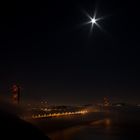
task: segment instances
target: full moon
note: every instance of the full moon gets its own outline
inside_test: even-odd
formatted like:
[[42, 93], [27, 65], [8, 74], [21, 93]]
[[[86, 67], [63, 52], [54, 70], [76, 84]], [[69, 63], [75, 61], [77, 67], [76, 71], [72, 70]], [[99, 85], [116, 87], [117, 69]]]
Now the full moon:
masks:
[[91, 21], [92, 24], [96, 24], [96, 19], [94, 18], [92, 18]]
[[90, 15], [86, 12], [86, 15], [89, 19], [90, 20], [86, 22], [85, 25], [88, 24], [92, 25], [91, 26], [90, 32], [91, 31], [92, 31], [95, 26], [96, 26], [101, 29], [102, 29], [98, 22], [99, 21], [105, 18], [103, 17], [97, 17], [97, 12], [96, 10], [92, 16]]

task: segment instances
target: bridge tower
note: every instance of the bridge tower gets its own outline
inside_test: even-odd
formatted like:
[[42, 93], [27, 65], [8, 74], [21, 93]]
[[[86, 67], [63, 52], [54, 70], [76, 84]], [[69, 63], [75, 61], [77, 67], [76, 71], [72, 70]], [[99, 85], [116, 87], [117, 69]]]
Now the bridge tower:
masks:
[[20, 87], [17, 85], [13, 85], [12, 88], [12, 103], [15, 104], [19, 104], [20, 100]]
[[106, 97], [104, 97], [103, 101], [104, 99], [104, 106], [106, 107], [110, 106], [110, 102], [108, 98]]

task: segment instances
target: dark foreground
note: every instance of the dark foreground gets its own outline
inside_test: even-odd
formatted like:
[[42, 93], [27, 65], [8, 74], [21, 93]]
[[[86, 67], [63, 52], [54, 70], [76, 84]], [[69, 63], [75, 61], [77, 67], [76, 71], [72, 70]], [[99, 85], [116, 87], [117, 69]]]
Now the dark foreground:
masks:
[[43, 132], [36, 127], [31, 124], [27, 122], [22, 120], [15, 115], [6, 111], [0, 109], [0, 138], [1, 140], [10, 139], [19, 140], [24, 139], [24, 140], [28, 139], [33, 140], [50, 140]]

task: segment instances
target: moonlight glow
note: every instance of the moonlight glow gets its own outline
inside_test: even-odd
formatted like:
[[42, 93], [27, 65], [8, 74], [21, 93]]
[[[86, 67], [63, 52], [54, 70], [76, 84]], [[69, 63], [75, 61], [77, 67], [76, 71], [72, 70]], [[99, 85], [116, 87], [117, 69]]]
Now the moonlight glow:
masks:
[[93, 29], [94, 25], [95, 25], [101, 29], [101, 27], [98, 22], [99, 21], [103, 19], [103, 17], [97, 18], [97, 11], [95, 11], [93, 16], [90, 16], [87, 12], [86, 15], [89, 19], [89, 21], [84, 24], [90, 24], [91, 26], [91, 32]]

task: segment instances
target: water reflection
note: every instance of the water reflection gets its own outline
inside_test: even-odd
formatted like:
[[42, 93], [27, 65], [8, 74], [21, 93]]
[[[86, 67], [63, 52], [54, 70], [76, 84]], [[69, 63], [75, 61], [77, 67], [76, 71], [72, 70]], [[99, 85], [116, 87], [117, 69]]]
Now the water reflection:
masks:
[[98, 140], [125, 140], [138, 139], [140, 138], [139, 134], [140, 130], [140, 122], [136, 121], [130, 121], [128, 118], [128, 120], [125, 118], [119, 118], [119, 120], [117, 116], [117, 119], [113, 117], [107, 118], [96, 121], [93, 121], [89, 123], [82, 125], [77, 126], [69, 128], [64, 130], [49, 134], [50, 138], [52, 138], [52, 140], [93, 140], [91, 139]]
[[[110, 118], [106, 118], [106, 119], [95, 121], [94, 121], [90, 123], [85, 125], [81, 125], [69, 128], [62, 131], [49, 134], [49, 135], [52, 139], [53, 140], [77, 140], [79, 139], [84, 140], [88, 139], [85, 137], [89, 137], [91, 134], [90, 135], [90, 129], [96, 128], [102, 126], [104, 127], [106, 131], [109, 131], [110, 129], [111, 124], [111, 120]], [[85, 133], [89, 132], [88, 134]], [[80, 133], [82, 134], [79, 134]]]
[[78, 132], [82, 131], [85, 127], [86, 126], [76, 126], [78, 127], [73, 127], [66, 129], [62, 131], [49, 134], [50, 138], [53, 140], [73, 140], [73, 138]]
[[109, 118], [105, 118], [107, 119], [104, 119], [96, 121], [91, 122], [90, 125], [95, 125], [93, 126], [97, 125], [101, 125], [101, 124], [106, 126], [110, 126], [111, 124], [111, 119]]

